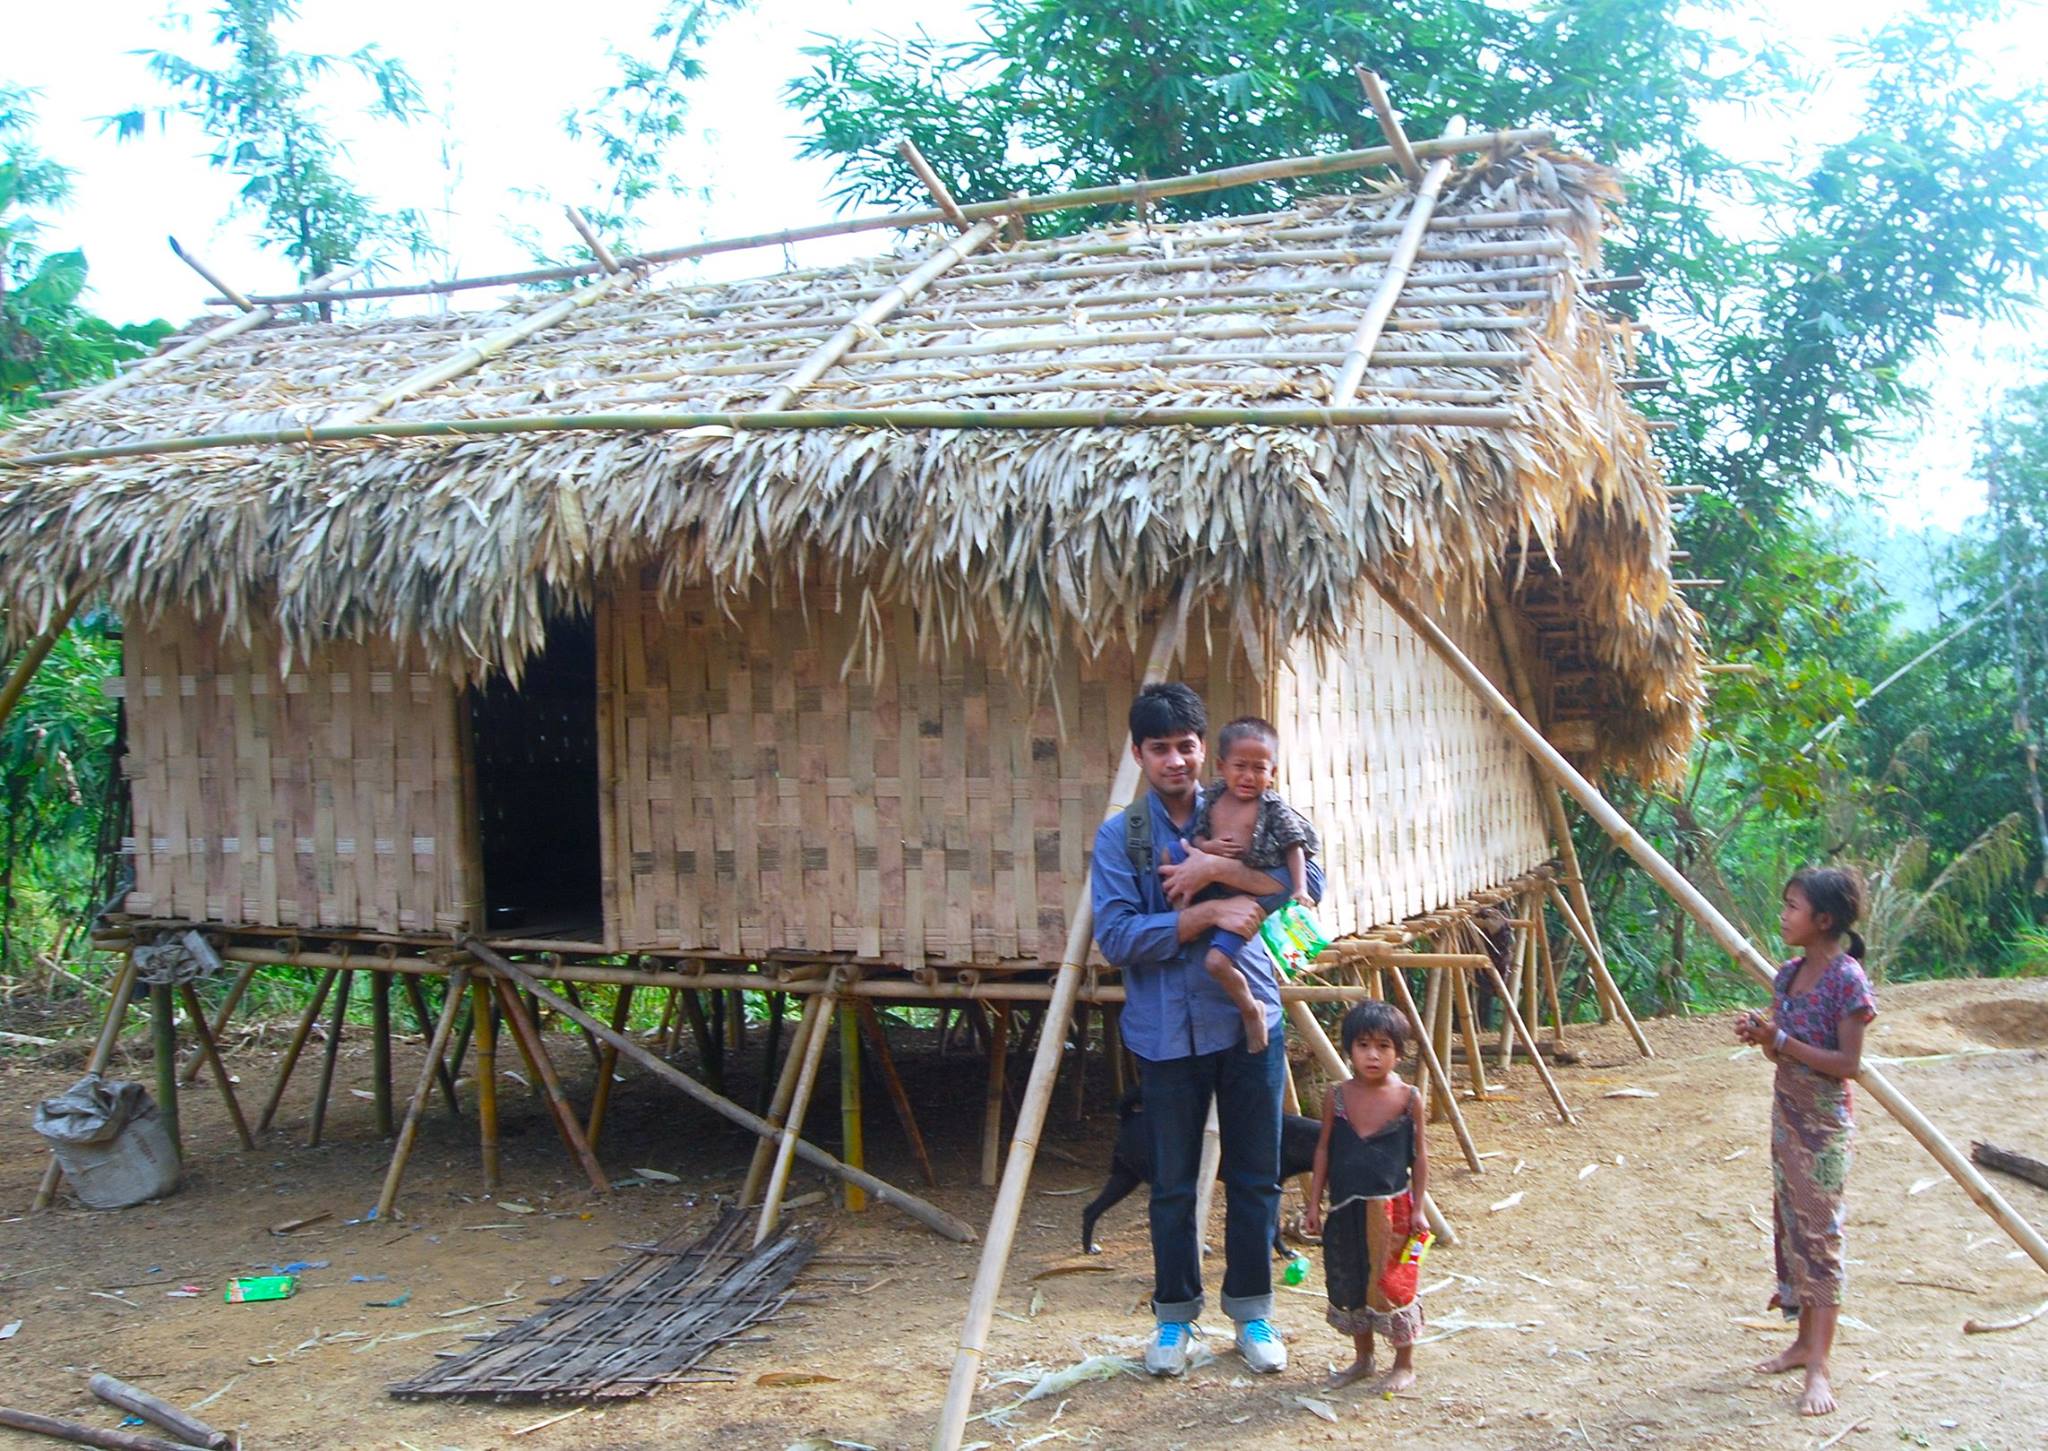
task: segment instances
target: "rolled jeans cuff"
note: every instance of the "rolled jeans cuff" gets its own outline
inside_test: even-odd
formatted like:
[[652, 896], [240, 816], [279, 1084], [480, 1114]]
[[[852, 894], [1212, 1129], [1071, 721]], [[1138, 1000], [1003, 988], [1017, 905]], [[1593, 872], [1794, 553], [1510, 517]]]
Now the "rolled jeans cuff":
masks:
[[1267, 1293], [1260, 1295], [1236, 1297], [1225, 1294], [1220, 1299], [1220, 1305], [1227, 1317], [1239, 1325], [1254, 1320], [1271, 1319], [1275, 1303], [1273, 1294]]
[[1205, 1307], [1204, 1297], [1197, 1296], [1193, 1299], [1179, 1302], [1164, 1303], [1154, 1299], [1152, 1306], [1157, 1323], [1193, 1323], [1199, 1319]]

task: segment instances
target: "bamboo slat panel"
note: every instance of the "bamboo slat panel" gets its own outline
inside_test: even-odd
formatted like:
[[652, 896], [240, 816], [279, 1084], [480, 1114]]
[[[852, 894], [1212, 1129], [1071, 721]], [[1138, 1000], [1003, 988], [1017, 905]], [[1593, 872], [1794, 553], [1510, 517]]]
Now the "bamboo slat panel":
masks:
[[406, 670], [389, 644], [337, 645], [281, 674], [276, 642], [260, 629], [247, 644], [220, 640], [216, 630], [181, 619], [140, 623], [129, 631], [123, 675], [105, 687], [127, 699], [130, 751], [122, 764], [134, 792], [136, 885], [126, 900], [128, 912], [238, 925], [346, 927], [436, 933], [473, 923], [456, 688], [443, 677]]
[[[1550, 858], [1549, 834], [1525, 756], [1473, 695], [1376, 596], [1367, 596], [1358, 606], [1341, 649], [1296, 647], [1278, 670], [1276, 724], [1281, 732], [1282, 791], [1319, 829], [1329, 890], [1320, 919], [1334, 933], [1351, 934], [1449, 905], [1465, 894], [1506, 882]], [[1445, 628], [1491, 675], [1502, 675], [1497, 648], [1481, 621], [1451, 619]]]
[[[855, 630], [832, 590], [781, 595], [726, 613], [703, 591], [663, 598], [651, 574], [605, 595], [600, 695], [615, 715], [602, 726], [618, 757], [607, 775], [622, 946], [757, 954], [772, 950], [846, 952], [903, 963], [1058, 957], [1125, 733], [1124, 717], [1140, 668], [1128, 649], [1062, 659], [1054, 679], [1034, 696], [989, 658], [961, 648], [938, 660], [920, 659], [908, 610], [887, 621], [890, 647], [875, 670], [846, 672]], [[1262, 692], [1230, 635], [1219, 625], [1213, 638], [1197, 623], [1182, 675], [1207, 698], [1213, 721], [1258, 708]]]

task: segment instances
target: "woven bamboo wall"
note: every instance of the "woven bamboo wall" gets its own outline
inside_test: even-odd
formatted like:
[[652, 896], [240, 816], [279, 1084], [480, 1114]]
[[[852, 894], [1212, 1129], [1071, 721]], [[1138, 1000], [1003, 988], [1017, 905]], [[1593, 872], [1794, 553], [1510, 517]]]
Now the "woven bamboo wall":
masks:
[[216, 630], [178, 619], [136, 625], [126, 641], [124, 675], [107, 687], [127, 700], [128, 753], [123, 764], [133, 788], [135, 887], [125, 904], [131, 913], [233, 924], [350, 927], [387, 931], [441, 932], [470, 922], [457, 693], [445, 678], [402, 670], [389, 645], [339, 645], [281, 676], [275, 643], [260, 631], [248, 646], [220, 641]]
[[[1527, 757], [1472, 693], [1376, 595], [1361, 603], [1341, 650], [1295, 649], [1279, 673], [1275, 722], [1282, 735], [1283, 790], [1319, 828], [1330, 889], [1321, 918], [1325, 926], [1347, 935], [1448, 905], [1464, 894], [1504, 882], [1550, 858], [1551, 844]], [[1483, 621], [1442, 619], [1453, 639], [1497, 681], [1504, 680], [1497, 644]]]
[[[792, 597], [725, 615], [697, 592], [663, 607], [649, 579], [611, 594], [599, 613], [601, 735], [615, 874], [607, 873], [607, 908], [621, 945], [753, 954], [773, 949], [850, 951], [900, 962], [1059, 958], [1069, 907], [1105, 804], [1139, 670], [1128, 649], [1063, 662], [1053, 691], [1028, 696], [984, 656], [959, 650], [938, 664], [920, 663], [907, 611], [890, 620], [894, 638], [877, 675], [841, 674], [854, 627], [829, 592], [813, 591], [808, 615]], [[1206, 696], [1214, 719], [1256, 708], [1255, 684], [1241, 658], [1213, 662], [1200, 627], [1182, 675]]]

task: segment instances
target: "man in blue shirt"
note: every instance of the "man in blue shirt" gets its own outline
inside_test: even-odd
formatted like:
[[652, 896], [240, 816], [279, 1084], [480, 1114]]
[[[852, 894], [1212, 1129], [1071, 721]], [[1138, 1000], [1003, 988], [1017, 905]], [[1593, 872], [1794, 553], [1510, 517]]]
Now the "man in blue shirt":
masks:
[[[1130, 707], [1130, 738], [1147, 785], [1152, 866], [1142, 872], [1132, 858], [1130, 821], [1120, 812], [1098, 832], [1091, 866], [1096, 942], [1125, 982], [1122, 1038], [1138, 1061], [1153, 1162], [1150, 1225], [1155, 1270], [1154, 1313], [1159, 1326], [1145, 1362], [1153, 1374], [1179, 1374], [1186, 1369], [1189, 1337], [1204, 1305], [1195, 1208], [1202, 1139], [1212, 1095], [1217, 1107], [1227, 1208], [1222, 1309], [1236, 1324], [1236, 1345], [1254, 1371], [1280, 1371], [1286, 1366], [1286, 1351], [1272, 1325], [1271, 1251], [1279, 1206], [1279, 1144], [1285, 1053], [1276, 975], [1256, 931], [1265, 911], [1286, 901], [1289, 884], [1231, 858], [1199, 851], [1188, 840], [1199, 803], [1207, 719], [1202, 701], [1185, 683], [1147, 685]], [[1203, 965], [1209, 937], [1219, 927], [1249, 940], [1236, 961], [1267, 1016], [1270, 1044], [1258, 1055], [1246, 1051], [1242, 1016]], [[1308, 886], [1318, 899], [1323, 889], [1322, 873], [1311, 861]]]

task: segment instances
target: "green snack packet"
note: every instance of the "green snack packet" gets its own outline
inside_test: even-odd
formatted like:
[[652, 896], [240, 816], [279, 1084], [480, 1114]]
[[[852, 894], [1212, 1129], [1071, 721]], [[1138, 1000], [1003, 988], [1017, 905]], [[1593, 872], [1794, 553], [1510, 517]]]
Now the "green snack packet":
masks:
[[1291, 901], [1265, 918], [1260, 927], [1261, 938], [1281, 975], [1292, 976], [1304, 970], [1331, 943], [1309, 909], [1299, 902]]
[[296, 1278], [290, 1274], [229, 1279], [225, 1288], [224, 1299], [227, 1303], [237, 1303], [282, 1300], [292, 1297], [296, 1288]]

